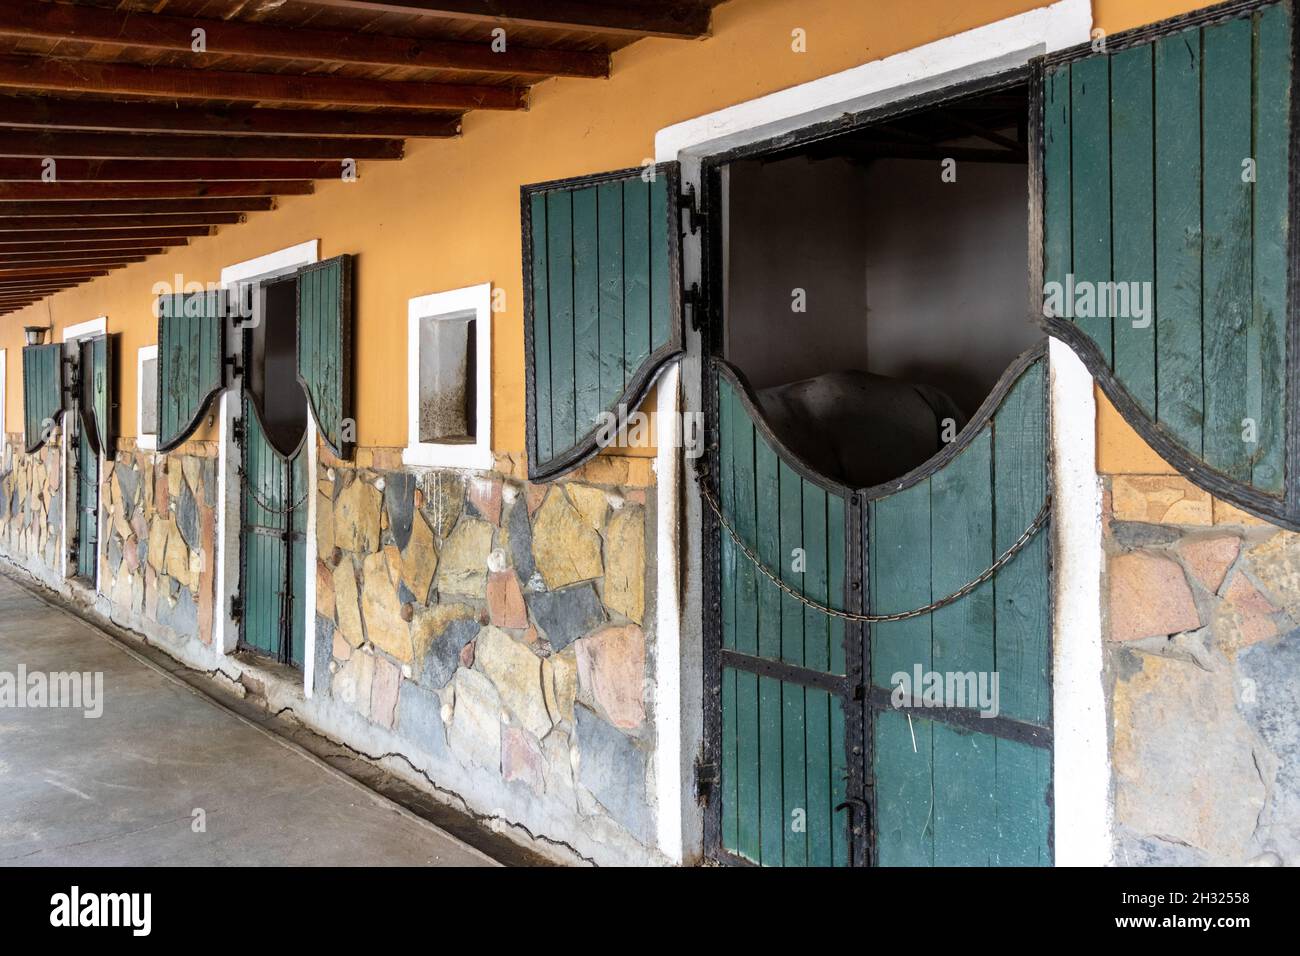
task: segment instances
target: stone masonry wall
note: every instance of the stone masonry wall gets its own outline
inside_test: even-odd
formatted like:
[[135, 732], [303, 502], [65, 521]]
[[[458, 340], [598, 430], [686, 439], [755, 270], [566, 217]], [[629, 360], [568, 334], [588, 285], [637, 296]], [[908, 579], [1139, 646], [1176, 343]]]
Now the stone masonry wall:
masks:
[[494, 473], [402, 468], [400, 449], [361, 449], [351, 464], [322, 452], [314, 491], [317, 605], [313, 697], [307, 702], [292, 673], [246, 654], [226, 655], [213, 642], [217, 540], [217, 447], [194, 441], [169, 454], [137, 451], [128, 440], [102, 471], [100, 593], [63, 578], [59, 569], [63, 471], [57, 439], [30, 456], [21, 451], [21, 436], [10, 436], [1, 480], [0, 550], [43, 582], [126, 628], [143, 634], [193, 666], [220, 670], [239, 687], [247, 674], [283, 707], [365, 754], [401, 754], [401, 762], [471, 811], [551, 846], [559, 856], [609, 862], [647, 862], [655, 859], [650, 681], [653, 658], [653, 476], [649, 459], [602, 457], [554, 484], [529, 484], [522, 462], [503, 454]]
[[57, 562], [62, 526], [62, 460], [57, 429], [52, 440], [32, 454], [24, 453], [22, 434], [5, 435], [3, 475], [0, 480], [0, 540], [6, 553], [25, 566], [54, 568]]
[[651, 525], [649, 461], [602, 457], [560, 483], [529, 484], [509, 457], [498, 460], [502, 474], [470, 474], [447, 470], [391, 471], [376, 451], [369, 467], [354, 467], [325, 457], [318, 471], [315, 689], [410, 743], [428, 762], [434, 781], [462, 779], [476, 792], [460, 794], [473, 805], [513, 803], [531, 832], [549, 835], [556, 820], [575, 832], [594, 835], [620, 859], [644, 858], [654, 841], [647, 660], [653, 611], [647, 586]]
[[1166, 864], [1300, 864], [1300, 562], [1300, 535], [1285, 532], [1215, 499], [1177, 475], [1117, 475], [1106, 480], [1103, 514], [1107, 605], [1106, 676], [1111, 712], [1117, 862], [1123, 865]]
[[[101, 496], [99, 596], [77, 593], [85, 587], [70, 588], [75, 596], [90, 597], [101, 611], [122, 625], [140, 630], [147, 621], [181, 636], [195, 635], [205, 644], [211, 644], [214, 593], [216, 447], [211, 443], [190, 442], [169, 456], [136, 450], [125, 440], [113, 459], [104, 463], [101, 476]], [[23, 452], [21, 435], [10, 436], [5, 456], [9, 466], [0, 484], [5, 499], [0, 520], [0, 540], [7, 555], [44, 582], [63, 590], [66, 584], [58, 578], [62, 514], [62, 459], [57, 432], [50, 442], [30, 455]]]

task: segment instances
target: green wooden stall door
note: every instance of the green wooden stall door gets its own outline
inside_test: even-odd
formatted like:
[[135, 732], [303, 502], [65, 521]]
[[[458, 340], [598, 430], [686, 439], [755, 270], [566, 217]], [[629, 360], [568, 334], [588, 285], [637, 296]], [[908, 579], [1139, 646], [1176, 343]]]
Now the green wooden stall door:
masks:
[[243, 400], [243, 491], [241, 503], [241, 643], [249, 648], [295, 666], [302, 666], [305, 643], [305, 608], [306, 456], [301, 446], [289, 459], [281, 455], [269, 441], [254, 401], [246, 394]]
[[641, 403], [660, 368], [681, 352], [679, 172], [676, 163], [522, 188], [525, 247], [525, 351], [528, 391], [527, 423], [530, 479], [547, 480], [572, 469], [597, 452], [611, 422], [621, 421]]
[[115, 350], [115, 336], [101, 335], [82, 342], [80, 346], [82, 394], [81, 398], [83, 423], [93, 447], [107, 456], [112, 456], [115, 437], [114, 420], [116, 405], [114, 374]]
[[[781, 590], [757, 565], [775, 575], [795, 593], [828, 608], [850, 608], [853, 594], [866, 593], [869, 612], [885, 616], [927, 607], [978, 579], [1040, 518], [1047, 500], [1047, 383], [1045, 349], [1040, 345], [1018, 359], [952, 451], [891, 489], [847, 489], [813, 476], [770, 435], [740, 374], [717, 362], [717, 472], [711, 478], [723, 516], [753, 557], [744, 553], [724, 526], [717, 529], [720, 714], [718, 721], [718, 847], [724, 855], [764, 865], [1051, 865], [1050, 566], [1050, 522], [981, 586], [938, 610], [894, 622], [860, 625], [826, 613]], [[923, 683], [934, 672], [970, 691], [899, 709], [891, 698], [901, 673], [914, 683], [920, 671]], [[851, 843], [846, 798], [859, 767], [869, 770], [873, 785], [863, 790], [871, 829], [862, 848]], [[865, 572], [849, 550], [863, 541]]]
[[170, 450], [185, 441], [198, 425], [212, 400], [225, 386], [225, 343], [226, 293], [214, 291], [161, 296], [159, 300], [158, 349], [158, 417], [157, 446], [160, 451]]
[[79, 369], [75, 442], [76, 468], [75, 528], [77, 576], [93, 584], [97, 581], [97, 564], [101, 453], [107, 455], [112, 437], [112, 415], [114, 410], [112, 384], [113, 339], [106, 334], [77, 342]]
[[1044, 67], [1042, 128], [1044, 309], [1049, 329], [1074, 345], [1119, 408], [1159, 452], [1212, 491], [1265, 516], [1300, 516], [1294, 491], [1287, 505], [1287, 351], [1292, 42], [1290, 3], [1278, 3], [1093, 55], [1086, 52]]
[[351, 405], [351, 357], [353, 256], [342, 255], [297, 271], [297, 375], [307, 393], [310, 407], [322, 437], [338, 458], [351, 458], [355, 438], [355, 427]]
[[[994, 576], [958, 601], [933, 612], [901, 621], [870, 624], [871, 689], [868, 694], [875, 788], [876, 860], [881, 866], [1051, 865], [1051, 808], [1049, 555], [1050, 527], [1044, 527]], [[1047, 495], [1046, 358], [1039, 357], [1022, 370], [992, 417], [947, 464], [901, 490], [870, 502], [867, 515], [870, 606], [873, 614], [891, 614], [928, 606], [978, 577], [1031, 526]], [[944, 709], [898, 710], [889, 699], [902, 673], [919, 695], [917, 674], [974, 675], [963, 684], [968, 714]], [[988, 718], [969, 713], [992, 701]], [[979, 700], [981, 674], [989, 697]]]
[[98, 525], [99, 511], [99, 456], [91, 440], [84, 418], [76, 424], [76, 526], [76, 575], [94, 587], [97, 579]]
[[48, 439], [63, 410], [62, 371], [62, 344], [25, 347], [22, 352], [24, 405], [24, 444], [26, 453], [34, 452]]

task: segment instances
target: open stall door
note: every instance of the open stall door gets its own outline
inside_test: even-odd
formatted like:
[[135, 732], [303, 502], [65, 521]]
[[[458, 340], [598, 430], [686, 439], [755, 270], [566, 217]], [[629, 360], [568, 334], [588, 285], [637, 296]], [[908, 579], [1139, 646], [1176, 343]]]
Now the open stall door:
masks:
[[1178, 471], [1216, 496], [1283, 527], [1300, 530], [1300, 430], [1294, 410], [1300, 397], [1296, 368], [1300, 328], [1294, 293], [1294, 200], [1292, 184], [1295, 19], [1290, 2], [1234, 2], [1108, 38], [1103, 53], [1086, 46], [1055, 54], [1043, 64], [1033, 198], [1041, 214], [1042, 314], [1046, 329], [1075, 348], [1109, 399], [1150, 445]]

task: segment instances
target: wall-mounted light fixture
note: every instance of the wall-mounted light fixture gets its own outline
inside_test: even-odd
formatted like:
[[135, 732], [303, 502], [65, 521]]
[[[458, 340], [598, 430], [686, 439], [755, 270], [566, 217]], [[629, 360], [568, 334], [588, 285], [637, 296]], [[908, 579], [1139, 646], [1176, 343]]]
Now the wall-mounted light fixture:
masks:
[[28, 346], [41, 345], [45, 343], [46, 336], [50, 329], [49, 327], [33, 326], [27, 326], [24, 328], [25, 342]]

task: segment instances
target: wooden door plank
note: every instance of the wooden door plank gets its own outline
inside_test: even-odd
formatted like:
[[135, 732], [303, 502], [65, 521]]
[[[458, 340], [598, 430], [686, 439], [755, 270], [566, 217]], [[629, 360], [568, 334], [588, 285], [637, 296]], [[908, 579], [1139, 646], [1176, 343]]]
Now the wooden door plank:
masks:
[[[984, 572], [994, 560], [991, 470], [991, 434], [987, 429], [931, 479], [932, 534], [931, 539], [932, 588], [936, 598], [946, 597]], [[970, 594], [933, 613], [933, 669], [942, 672], [991, 672], [994, 667], [994, 612], [992, 583], [986, 581]]]
[[1253, 299], [1247, 374], [1248, 391], [1247, 414], [1259, 421], [1258, 445], [1253, 457], [1252, 484], [1263, 491], [1277, 494], [1283, 490], [1287, 404], [1286, 371], [1288, 297], [1287, 288], [1290, 105], [1292, 67], [1290, 14], [1281, 3], [1256, 15], [1255, 42], [1255, 95], [1253, 117], [1256, 169], [1256, 182], [1254, 186]]
[[[784, 824], [782, 738], [782, 682], [774, 678], [760, 677], [759, 682], [761, 861], [764, 865], [782, 865], [784, 861]], [[778, 457], [767, 441], [758, 435], [755, 446], [756, 488], [756, 551], [764, 567], [775, 570], [781, 567], [780, 538], [780, 497]], [[781, 592], [769, 581], [761, 575], [758, 579], [758, 634], [757, 649], [759, 656], [775, 660], [781, 657]]]
[[1258, 442], [1246, 442], [1247, 348], [1258, 349], [1258, 341], [1248, 338], [1252, 302], [1252, 209], [1250, 185], [1243, 181], [1243, 160], [1252, 155], [1252, 23], [1245, 18], [1204, 28], [1202, 69], [1203, 153], [1202, 203], [1204, 227], [1204, 247], [1202, 301], [1205, 410], [1202, 453], [1210, 466], [1235, 479], [1249, 482], [1251, 475], [1250, 456]]
[[928, 867], [934, 865], [934, 801], [933, 742], [934, 726], [931, 722], [894, 710], [882, 710], [875, 715], [874, 735], [877, 855], [880, 866]]
[[[930, 480], [926, 479], [902, 491], [871, 503], [869, 568], [871, 574], [870, 599], [872, 612], [878, 614], [898, 613], [927, 605], [933, 597], [929, 570], [931, 566], [931, 533]], [[910, 681], [915, 665], [929, 671], [932, 663], [932, 615], [927, 614], [902, 621], [870, 624], [872, 683], [875, 687], [892, 688], [894, 674], [903, 673]]]
[[1044, 223], [1044, 284], [1054, 283], [1062, 290], [1073, 267], [1072, 240], [1073, 233], [1072, 218], [1070, 69], [1067, 64], [1048, 71], [1044, 83]]
[[544, 193], [534, 193], [530, 198], [530, 216], [532, 261], [531, 267], [533, 343], [534, 409], [536, 456], [542, 462], [552, 459], [554, 446], [550, 417], [551, 401], [550, 324], [547, 239], [549, 231], [547, 216], [547, 199]]
[[1050, 844], [1052, 809], [1049, 799], [1052, 779], [1052, 754], [1051, 750], [1004, 739], [995, 739], [994, 744], [996, 772], [995, 804], [996, 808], [997, 835], [992, 847], [991, 864], [999, 866], [1051, 866], [1053, 861]]
[[[1048, 553], [1051, 525], [1041, 530], [994, 578], [995, 610], [995, 668], [999, 675], [1000, 712], [1007, 716], [1046, 726], [1050, 718], [1050, 686], [1049, 682], [1050, 636]], [[1039, 513], [1047, 494], [1046, 401], [1045, 360], [1040, 360], [1025, 371], [995, 415], [993, 442], [995, 537], [995, 550], [998, 555], [1009, 549]]]
[[557, 453], [573, 446], [576, 438], [575, 431], [573, 269], [572, 195], [564, 190], [547, 194], [547, 249], [548, 285], [550, 300], [550, 342], [552, 439]]
[[[805, 694], [805, 736], [807, 787], [807, 820], [809, 863], [814, 866], [833, 865], [831, 731], [830, 697], [825, 691], [806, 689]], [[825, 603], [828, 586], [827, 544], [828, 538], [827, 493], [806, 480], [803, 486], [803, 530], [805, 553], [804, 595]], [[804, 608], [805, 665], [824, 672], [830, 669], [829, 637], [830, 631], [826, 614], [810, 608]]]
[[584, 436], [594, 427], [603, 408], [600, 403], [600, 351], [597, 190], [594, 186], [572, 192], [573, 225], [574, 366], [575, 386], [575, 427], [577, 436]]
[[650, 307], [649, 350], [653, 352], [669, 341], [673, 290], [673, 278], [670, 260], [670, 245], [675, 224], [671, 220], [669, 213], [670, 198], [668, 192], [669, 176], [657, 175], [649, 187]]
[[[1156, 333], [1153, 308], [1155, 269], [1155, 247], [1153, 141], [1153, 71], [1151, 46], [1141, 46], [1117, 52], [1111, 59], [1111, 147], [1114, 280], [1128, 290], [1128, 309], [1114, 320], [1114, 369], [1117, 377], [1148, 415], [1156, 414]], [[1148, 315], [1140, 318], [1135, 307], [1138, 300], [1146, 304]]]
[[[803, 687], [786, 682], [782, 687], [782, 756], [785, 833], [784, 844], [784, 866], [804, 866], [808, 863], [805, 719], [805, 695]], [[796, 550], [804, 547], [802, 524], [803, 479], [782, 459], [778, 469], [780, 526], [779, 566], [782, 580], [795, 589], [802, 588], [804, 574], [793, 569]], [[798, 666], [804, 664], [804, 606], [791, 595], [781, 594], [781, 660]], [[791, 823], [798, 817], [804, 818], [805, 826], [792, 829]]]
[[1202, 423], [1204, 407], [1202, 370], [1201, 287], [1202, 261], [1200, 192], [1201, 186], [1200, 31], [1190, 30], [1157, 40], [1154, 46], [1155, 90], [1155, 219], [1160, 225], [1156, 237], [1157, 419], [1179, 443], [1198, 456], [1202, 451]]
[[934, 727], [933, 747], [934, 809], [934, 866], [990, 866], [998, 835], [997, 818], [991, 809], [995, 807], [997, 778], [995, 738], [986, 735], [961, 732], [938, 722]]
[[[739, 853], [757, 862], [761, 857], [760, 804], [760, 747], [758, 678], [754, 673], [742, 672], [737, 675]], [[752, 549], [756, 540], [755, 429], [743, 406], [737, 401], [733, 422], [736, 438], [733, 466], [735, 479], [735, 503], [734, 526], [741, 539]], [[756, 573], [750, 561], [742, 555], [737, 557], [738, 575], [736, 622], [737, 650], [754, 656], [758, 650], [758, 618]]]
[[[1091, 283], [1095, 293], [1111, 280], [1112, 259], [1111, 222], [1109, 57], [1092, 57], [1071, 65], [1071, 128], [1073, 259], [1074, 283]], [[1094, 308], [1078, 307], [1074, 321], [1096, 344], [1108, 366], [1113, 362], [1113, 324], [1110, 316], [1080, 314], [1084, 312], [1100, 313], [1104, 307], [1100, 296], [1094, 296]]]
[[598, 186], [599, 248], [599, 404], [602, 409], [612, 408], [623, 394], [627, 377], [624, 361], [624, 262], [623, 183], [611, 182]]
[[625, 278], [624, 301], [624, 360], [627, 377], [631, 377], [650, 353], [651, 303], [651, 236], [649, 214], [649, 185], [638, 176], [624, 182], [624, 274]]
[[[724, 667], [722, 675], [721, 700], [721, 764], [720, 768], [721, 844], [732, 852], [739, 852], [737, 705], [737, 675], [734, 669]], [[734, 390], [727, 381], [719, 379], [718, 391], [719, 429], [719, 493], [721, 509], [729, 518], [735, 514], [734, 460], [736, 420]], [[728, 649], [736, 647], [736, 629], [737, 555], [735, 546], [726, 530], [719, 528], [720, 542], [720, 596], [721, 646]]]

